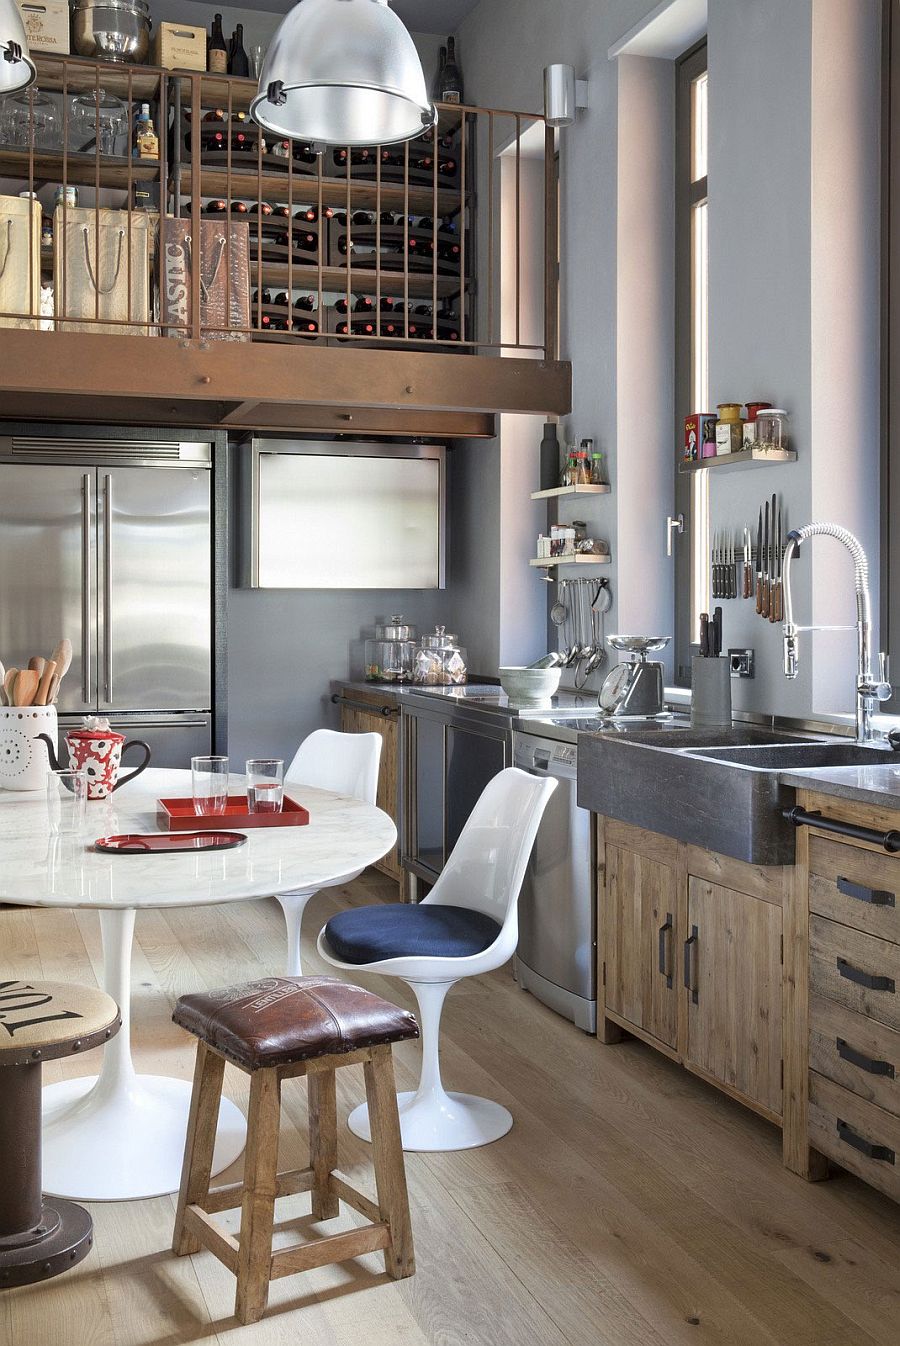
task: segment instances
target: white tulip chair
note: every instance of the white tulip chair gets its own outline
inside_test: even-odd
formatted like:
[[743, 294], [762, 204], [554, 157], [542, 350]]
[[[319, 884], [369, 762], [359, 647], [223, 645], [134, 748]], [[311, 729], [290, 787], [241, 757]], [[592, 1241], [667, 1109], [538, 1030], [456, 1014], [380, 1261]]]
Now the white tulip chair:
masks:
[[[442, 1083], [439, 1059], [439, 1029], [444, 1000], [451, 987], [461, 978], [480, 975], [502, 966], [514, 953], [518, 940], [517, 903], [528, 859], [555, 781], [508, 767], [490, 781], [477, 802], [437, 882], [419, 905], [395, 904], [350, 909], [330, 919], [318, 937], [318, 952], [331, 965], [356, 976], [363, 971], [401, 978], [409, 984], [418, 1000], [422, 1045], [422, 1066], [418, 1090], [398, 1095], [404, 1150], [451, 1151], [481, 1146], [502, 1137], [512, 1127], [512, 1114], [497, 1102], [465, 1094], [447, 1092]], [[367, 1106], [363, 1104], [351, 1113], [347, 1125], [360, 1138], [371, 1140]]]
[[[379, 733], [351, 734], [322, 729], [313, 732], [302, 742], [285, 774], [285, 788], [288, 793], [291, 784], [310, 786], [375, 804], [383, 739]], [[302, 976], [300, 948], [302, 918], [306, 906], [317, 890], [313, 889], [276, 894], [284, 912], [287, 928], [287, 945], [286, 976]], [[341, 882], [349, 882], [359, 876], [359, 870], [343, 877]]]

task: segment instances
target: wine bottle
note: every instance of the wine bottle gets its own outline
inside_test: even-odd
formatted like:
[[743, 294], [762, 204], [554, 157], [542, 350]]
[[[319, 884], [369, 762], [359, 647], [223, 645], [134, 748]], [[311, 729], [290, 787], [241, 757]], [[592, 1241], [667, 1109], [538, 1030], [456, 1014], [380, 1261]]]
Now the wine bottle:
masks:
[[207, 52], [207, 68], [211, 73], [226, 74], [228, 69], [228, 53], [222, 27], [222, 17], [221, 13], [216, 13], [213, 20]]
[[441, 45], [439, 53], [439, 57], [435, 74], [433, 92], [435, 100], [439, 101], [442, 97], [442, 93], [444, 74], [447, 58], [447, 46]]
[[243, 45], [243, 24], [237, 23], [232, 37], [228, 71], [231, 75], [245, 78], [249, 77], [249, 59]]
[[440, 101], [453, 104], [459, 104], [463, 102], [463, 85], [461, 73], [456, 58], [454, 36], [449, 36], [447, 42], [447, 57], [443, 67], [441, 81], [441, 94]]
[[313, 312], [315, 307], [315, 301], [313, 295], [301, 295], [295, 300], [294, 308], [309, 312]]

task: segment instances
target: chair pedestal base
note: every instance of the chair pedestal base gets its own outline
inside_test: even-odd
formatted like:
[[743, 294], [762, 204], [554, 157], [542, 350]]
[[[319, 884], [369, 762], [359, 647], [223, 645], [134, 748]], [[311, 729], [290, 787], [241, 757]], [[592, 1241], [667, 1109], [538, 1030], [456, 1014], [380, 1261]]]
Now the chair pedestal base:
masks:
[[[483, 1146], [501, 1138], [512, 1128], [513, 1118], [506, 1108], [490, 1100], [466, 1094], [441, 1091], [424, 1094], [408, 1092], [398, 1094], [401, 1137], [404, 1151], [450, 1152]], [[363, 1104], [352, 1111], [348, 1119], [349, 1129], [364, 1141], [372, 1141], [367, 1105]]]

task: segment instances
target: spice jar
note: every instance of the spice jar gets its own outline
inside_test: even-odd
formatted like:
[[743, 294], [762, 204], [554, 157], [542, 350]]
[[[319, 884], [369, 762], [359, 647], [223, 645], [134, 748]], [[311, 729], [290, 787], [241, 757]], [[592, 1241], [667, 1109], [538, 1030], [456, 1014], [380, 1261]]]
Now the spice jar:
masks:
[[418, 684], [429, 686], [462, 685], [467, 681], [466, 650], [459, 645], [457, 635], [446, 632], [444, 626], [438, 625], [433, 633], [422, 636], [415, 652], [413, 671], [413, 681]]
[[374, 639], [367, 639], [365, 643], [365, 677], [367, 681], [398, 683], [408, 682], [412, 679], [413, 662], [415, 650], [415, 627], [405, 623], [402, 615], [392, 615], [387, 623], [376, 624]]
[[716, 456], [721, 456], [740, 451], [743, 439], [741, 418], [740, 413], [742, 404], [724, 403], [717, 405], [716, 438]]
[[763, 450], [779, 452], [787, 449], [786, 423], [787, 413], [784, 409], [770, 408], [759, 411], [756, 420], [756, 447]]

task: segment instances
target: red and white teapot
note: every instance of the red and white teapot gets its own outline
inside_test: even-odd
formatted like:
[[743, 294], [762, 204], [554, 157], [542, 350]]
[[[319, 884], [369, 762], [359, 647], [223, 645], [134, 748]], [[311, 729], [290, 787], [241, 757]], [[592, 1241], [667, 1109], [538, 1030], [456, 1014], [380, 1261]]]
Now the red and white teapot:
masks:
[[[70, 758], [69, 766], [74, 769], [82, 769], [87, 773], [87, 799], [104, 799], [127, 781], [133, 779], [147, 768], [152, 752], [145, 742], [138, 740], [125, 741], [125, 736], [112, 729], [106, 717], [85, 717], [82, 728], [68, 731], [65, 736]], [[143, 761], [125, 775], [119, 776], [122, 755], [129, 747], [140, 747], [144, 753]], [[65, 769], [57, 757], [55, 746], [46, 734], [39, 736], [45, 741], [52, 770]]]

